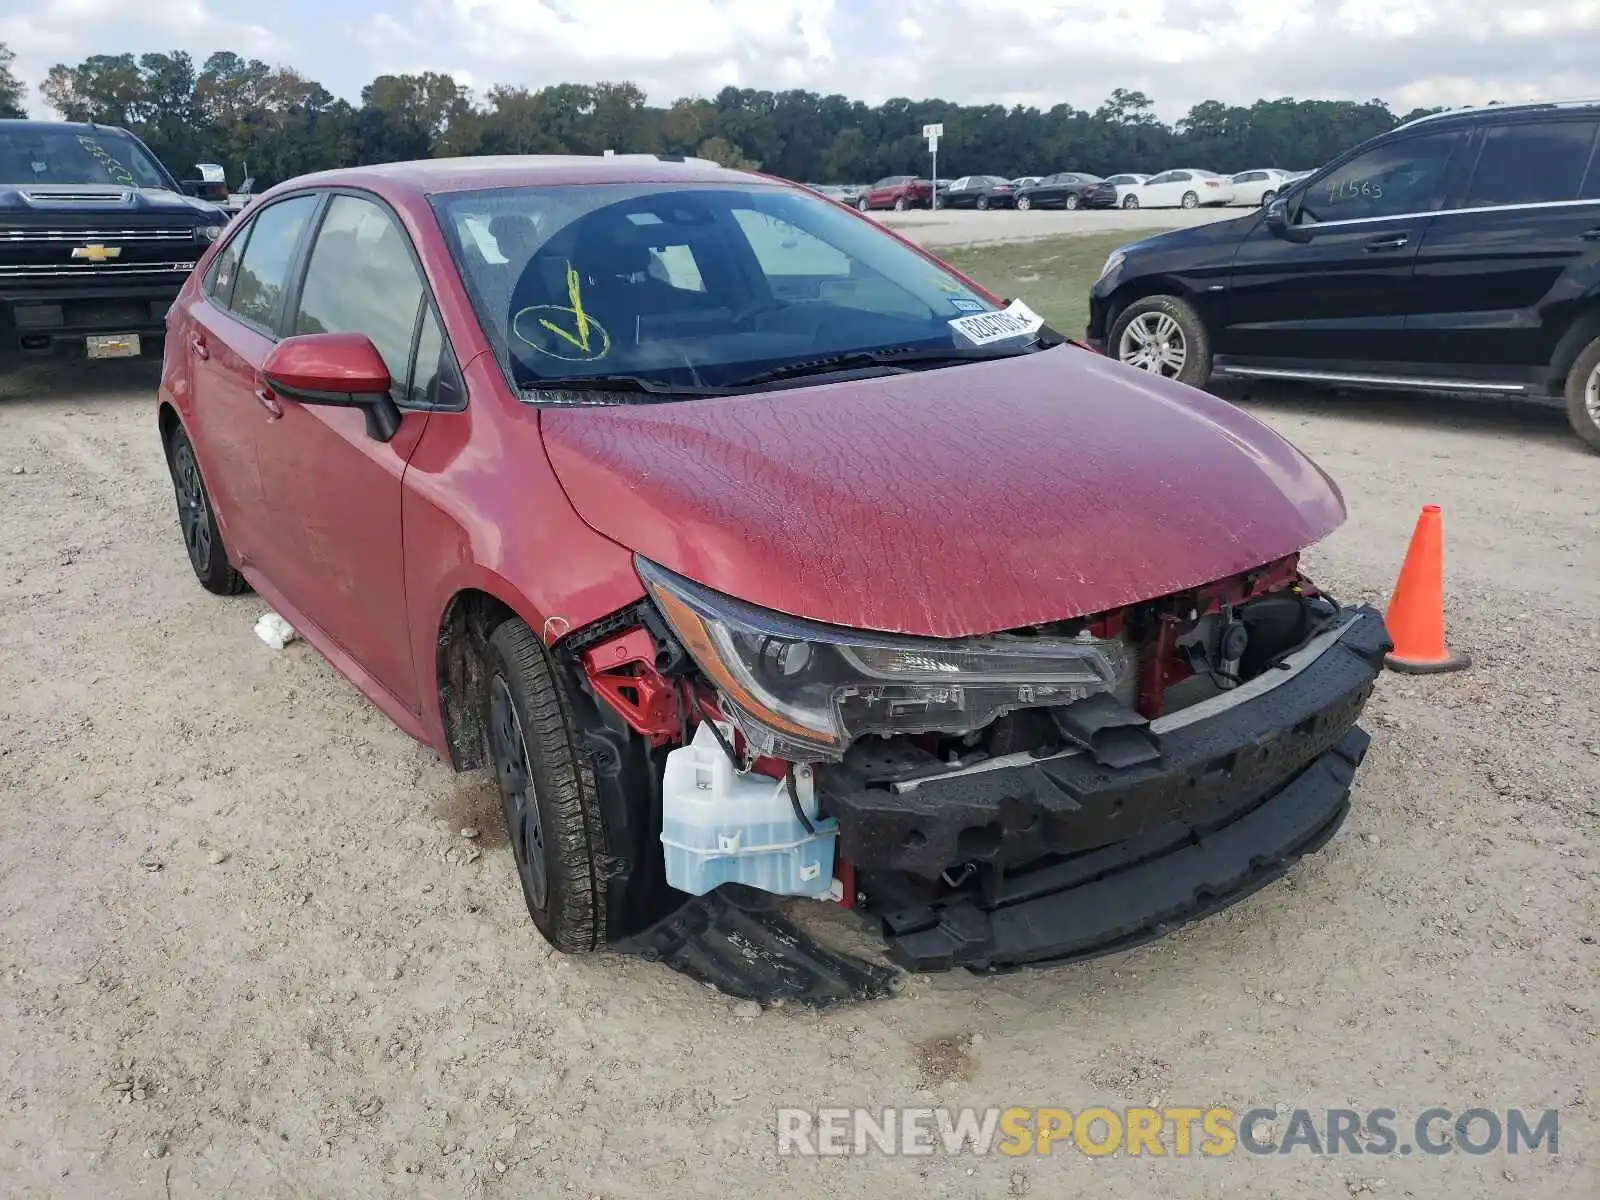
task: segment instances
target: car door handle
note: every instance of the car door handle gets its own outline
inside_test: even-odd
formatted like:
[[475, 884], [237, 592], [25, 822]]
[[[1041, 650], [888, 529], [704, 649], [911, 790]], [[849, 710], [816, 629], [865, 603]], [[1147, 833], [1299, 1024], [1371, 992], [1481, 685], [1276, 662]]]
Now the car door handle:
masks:
[[254, 390], [254, 396], [257, 401], [267, 412], [269, 420], [275, 420], [281, 417], [283, 412], [282, 406], [270, 390], [264, 387], [259, 387]]
[[1366, 244], [1365, 249], [1369, 252], [1392, 250], [1401, 248], [1408, 244], [1409, 240], [1408, 235], [1401, 234], [1372, 241]]
[[192, 335], [190, 341], [191, 349], [196, 356], [203, 361], [209, 359], [209, 350], [203, 338], [198, 335]]

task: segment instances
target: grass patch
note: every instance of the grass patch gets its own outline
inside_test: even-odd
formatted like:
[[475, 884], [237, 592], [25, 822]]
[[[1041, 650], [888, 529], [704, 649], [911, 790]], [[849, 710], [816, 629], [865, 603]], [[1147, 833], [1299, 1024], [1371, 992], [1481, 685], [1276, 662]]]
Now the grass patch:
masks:
[[1164, 230], [1125, 230], [1106, 234], [1060, 235], [1013, 243], [971, 245], [933, 248], [933, 253], [1006, 299], [1022, 299], [1054, 328], [1072, 337], [1082, 336], [1088, 317], [1088, 292], [1110, 252], [1117, 247], [1154, 235]]

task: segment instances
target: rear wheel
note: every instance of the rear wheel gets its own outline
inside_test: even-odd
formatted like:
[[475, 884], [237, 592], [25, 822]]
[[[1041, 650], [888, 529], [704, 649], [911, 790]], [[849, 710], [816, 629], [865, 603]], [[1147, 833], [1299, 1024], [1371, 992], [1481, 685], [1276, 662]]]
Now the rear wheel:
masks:
[[249, 590], [249, 585], [231, 564], [191, 441], [182, 426], [178, 424], [168, 439], [167, 456], [174, 489], [181, 531], [191, 566], [198, 580], [205, 589], [217, 595], [236, 595]]
[[900, 197], [895, 200], [893, 207], [895, 211], [900, 212], [906, 211], [908, 204], [904, 197]]
[[980, 195], [976, 201], [976, 208], [981, 211], [985, 211], [991, 206], [988, 197]]
[[1109, 344], [1118, 360], [1127, 365], [1197, 387], [1206, 384], [1211, 372], [1211, 355], [1207, 333], [1199, 314], [1185, 299], [1173, 296], [1150, 296], [1132, 302], [1118, 316], [1112, 327]]
[[1185, 192], [1181, 199], [1181, 206], [1185, 209], [1192, 209], [1198, 206], [1199, 203], [1197, 194], [1193, 192]]
[[610, 937], [607, 906], [609, 849], [591, 757], [582, 752], [580, 727], [572, 705], [539, 640], [524, 622], [511, 618], [492, 631], [485, 649], [485, 722], [490, 760], [495, 770], [514, 859], [529, 913], [541, 934], [559, 951], [574, 953], [598, 950]]
[[858, 200], [856, 207], [859, 212], [866, 213], [870, 211], [870, 203], [865, 197]]
[[1565, 389], [1565, 396], [1569, 421], [1574, 431], [1591, 449], [1600, 450], [1600, 338], [1595, 338], [1577, 358], [1568, 374]]
[[1129, 195], [1122, 200], [1121, 207], [1125, 209], [1134, 210], [1139, 208], [1140, 204], [1137, 196]]

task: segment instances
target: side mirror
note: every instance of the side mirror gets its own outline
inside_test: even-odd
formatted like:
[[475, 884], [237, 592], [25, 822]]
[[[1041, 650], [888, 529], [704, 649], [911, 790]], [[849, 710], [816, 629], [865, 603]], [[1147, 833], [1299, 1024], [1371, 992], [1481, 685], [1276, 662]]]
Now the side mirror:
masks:
[[183, 180], [180, 185], [184, 194], [213, 202], [226, 202], [228, 191], [226, 183], [201, 179], [201, 180]]
[[1264, 219], [1265, 228], [1275, 237], [1294, 243], [1309, 243], [1312, 239], [1311, 231], [1291, 223], [1288, 199], [1281, 197], [1274, 199], [1267, 209]]
[[397, 434], [401, 415], [390, 395], [392, 381], [386, 365], [371, 340], [361, 333], [323, 333], [294, 336], [279, 342], [266, 357], [261, 370], [267, 386], [280, 395], [304, 404], [361, 408], [365, 411], [367, 435], [377, 441], [388, 442]]

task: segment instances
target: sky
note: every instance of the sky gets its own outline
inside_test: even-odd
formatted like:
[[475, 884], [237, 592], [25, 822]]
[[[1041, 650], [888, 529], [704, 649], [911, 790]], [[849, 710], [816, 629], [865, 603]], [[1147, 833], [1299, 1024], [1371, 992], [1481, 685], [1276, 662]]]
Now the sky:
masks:
[[1400, 113], [1415, 106], [1584, 98], [1600, 93], [1592, 65], [1600, 62], [1600, 0], [1183, 0], [266, 0], [0, 0], [0, 39], [14, 51], [36, 115], [47, 116], [36, 87], [51, 65], [101, 53], [186, 49], [199, 61], [218, 48], [294, 67], [351, 101], [375, 74], [433, 69], [480, 89], [497, 82], [535, 87], [561, 82], [634, 81], [657, 103], [730, 85], [775, 90], [798, 87], [875, 102], [894, 96], [1094, 109], [1116, 86], [1146, 91], [1163, 120], [1175, 120], [1202, 99], [1244, 103], [1265, 97], [1385, 99]]

